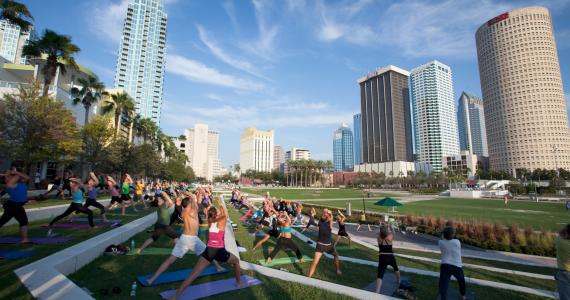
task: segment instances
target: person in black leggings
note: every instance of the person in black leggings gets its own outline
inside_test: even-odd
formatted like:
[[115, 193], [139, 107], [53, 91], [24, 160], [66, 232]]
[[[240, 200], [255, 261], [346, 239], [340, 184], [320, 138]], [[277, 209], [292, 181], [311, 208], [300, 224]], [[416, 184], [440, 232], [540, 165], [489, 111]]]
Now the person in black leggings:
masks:
[[14, 217], [19, 224], [21, 243], [29, 243], [28, 234], [28, 218], [24, 206], [28, 200], [27, 194], [28, 188], [26, 183], [30, 178], [25, 174], [14, 170], [6, 173], [7, 174], [2, 174], [5, 178], [5, 192], [9, 194], [10, 198], [3, 204], [4, 211], [0, 219], [0, 227], [4, 226], [9, 221]]
[[302, 254], [297, 245], [293, 242], [291, 232], [291, 220], [286, 212], [281, 212], [278, 218], [280, 229], [279, 228], [280, 234], [276, 246], [267, 259], [265, 264], [270, 264], [273, 258], [283, 249], [290, 249], [296, 253], [296, 256], [300, 263], [304, 262]]
[[311, 208], [311, 211], [309, 217], [309, 221], [306, 226], [301, 232], [302, 233], [308, 229], [312, 226], [318, 227], [320, 226], [316, 223], [315, 218], [316, 214], [316, 210], [313, 208]]
[[87, 214], [90, 227], [94, 229], [93, 214], [91, 210], [83, 206], [84, 197], [83, 196], [84, 191], [81, 188], [82, 183], [80, 179], [76, 178], [69, 178], [72, 195], [72, 202], [66, 211], [60, 215], [54, 218], [49, 224], [49, 229], [47, 235], [48, 237], [52, 235], [52, 228], [53, 224], [66, 217], [74, 212], [81, 212]]
[[376, 293], [380, 293], [382, 282], [383, 277], [386, 270], [387, 266], [391, 266], [393, 268], [396, 278], [399, 287], [400, 281], [400, 274], [399, 270], [393, 251], [392, 243], [393, 239], [393, 235], [391, 231], [386, 227], [380, 227], [380, 233], [378, 238], [379, 254], [379, 260], [377, 272], [376, 288], [375, 291]]
[[337, 218], [339, 229], [337, 234], [337, 238], [335, 242], [335, 248], [338, 243], [341, 237], [344, 238], [348, 239], [348, 244], [350, 247], [351, 243], [351, 239], [349, 235], [346, 231], [346, 223], [345, 225], [346, 218], [341, 212], [340, 210], [337, 210], [338, 213]]
[[90, 177], [87, 182], [87, 199], [84, 205], [85, 208], [89, 208], [89, 206], [93, 206], [97, 208], [101, 211], [101, 215], [103, 219], [105, 222], [107, 221], [106, 216], [106, 212], [105, 208], [102, 204], [97, 201], [97, 186], [99, 185], [99, 181], [97, 177], [92, 171], [89, 175]]

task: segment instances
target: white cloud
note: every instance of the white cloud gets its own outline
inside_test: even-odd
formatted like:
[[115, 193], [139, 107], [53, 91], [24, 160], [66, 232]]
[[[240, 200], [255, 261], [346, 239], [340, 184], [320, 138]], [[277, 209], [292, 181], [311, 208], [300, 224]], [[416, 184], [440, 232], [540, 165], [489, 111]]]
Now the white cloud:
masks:
[[258, 38], [256, 40], [247, 42], [241, 45], [242, 49], [254, 55], [270, 61], [274, 60], [275, 48], [275, 39], [279, 31], [279, 27], [274, 25], [270, 25], [268, 21], [271, 8], [271, 2], [264, 0], [252, 0], [259, 34]]
[[267, 79], [267, 78], [260, 74], [254, 66], [249, 62], [245, 60], [239, 59], [234, 57], [225, 51], [211, 38], [209, 34], [203, 26], [197, 25], [197, 29], [199, 34], [199, 37], [202, 42], [210, 51], [213, 55], [225, 63], [235, 68], [246, 72], [260, 78]]
[[106, 0], [96, 0], [88, 10], [88, 13], [85, 17], [89, 28], [96, 36], [102, 40], [111, 42], [115, 45], [119, 43], [122, 35], [122, 32], [128, 6], [131, 0], [122, 0], [118, 1]]
[[167, 58], [166, 70], [171, 73], [179, 75], [191, 81], [199, 82], [241, 90], [249, 90], [258, 91], [263, 89], [263, 85], [254, 81], [244, 78], [237, 77], [232, 75], [224, 74], [213, 68], [207, 66], [200, 62], [174, 54], [170, 54]]
[[223, 7], [230, 20], [230, 21], [235, 32], [239, 34], [240, 30], [239, 24], [237, 20], [234, 2], [230, 0], [226, 0], [223, 4]]
[[306, 7], [307, 1], [305, 0], [287, 0], [287, 7], [289, 11], [294, 11], [303, 9]]

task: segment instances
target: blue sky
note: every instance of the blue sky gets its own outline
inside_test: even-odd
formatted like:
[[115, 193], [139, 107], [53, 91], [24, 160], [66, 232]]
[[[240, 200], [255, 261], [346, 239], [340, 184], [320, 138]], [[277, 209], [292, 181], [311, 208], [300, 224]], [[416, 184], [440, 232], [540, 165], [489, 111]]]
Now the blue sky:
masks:
[[[455, 99], [464, 91], [481, 95], [474, 38], [475, 30], [490, 18], [514, 8], [532, 5], [543, 5], [551, 8], [566, 97], [570, 101], [570, 0], [531, 1], [459, 0], [435, 1], [406, 0], [402, 1], [376, 0], [347, 1], [293, 0], [286, 1], [238, 0], [164, 0], [168, 14], [167, 57], [162, 124], [165, 133], [176, 136], [195, 123], [203, 122], [220, 131], [220, 155], [225, 166], [239, 161], [239, 136], [245, 127], [254, 126], [260, 129], [275, 129], [276, 143], [286, 148], [299, 147], [310, 149], [316, 159], [332, 159], [332, 133], [343, 122], [351, 124], [353, 114], [360, 111], [358, 78], [379, 67], [392, 64], [408, 70], [434, 59], [450, 65], [453, 71]], [[112, 87], [119, 41], [128, 0], [23, 0], [35, 17], [35, 25], [40, 33], [45, 27], [70, 36], [83, 49], [77, 56], [78, 62], [93, 70], [107, 86]]]

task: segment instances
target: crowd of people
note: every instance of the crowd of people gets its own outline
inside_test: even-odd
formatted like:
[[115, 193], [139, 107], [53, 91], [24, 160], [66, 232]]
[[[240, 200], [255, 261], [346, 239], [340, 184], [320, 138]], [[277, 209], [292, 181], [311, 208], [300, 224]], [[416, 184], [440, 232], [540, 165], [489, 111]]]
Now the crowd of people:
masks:
[[[199, 187], [192, 190], [188, 184], [161, 180], [146, 182], [141, 178], [135, 180], [128, 174], [123, 174], [119, 185], [111, 175], [90, 173], [86, 181], [70, 176], [56, 190], [62, 194], [68, 191], [71, 203], [64, 213], [54, 218], [49, 224], [48, 236], [52, 231], [52, 226], [73, 213], [86, 214], [90, 227], [94, 227], [92, 206], [98, 209], [103, 221], [109, 211], [120, 207], [123, 215], [127, 207], [156, 208], [157, 220], [149, 237], [140, 248], [133, 250], [140, 254], [160, 237], [164, 235], [175, 243], [171, 253], [147, 281], [149, 286], [174, 263], [190, 251], [200, 257], [191, 273], [181, 284], [172, 299], [177, 299], [190, 284], [212, 263], [218, 272], [222, 271], [221, 262], [233, 266], [237, 286], [242, 287], [239, 258], [227, 251], [224, 238], [229, 214], [221, 196], [215, 198], [211, 187]], [[255, 225], [255, 233], [262, 236], [253, 247], [254, 252], [270, 239], [275, 239], [275, 245], [264, 263], [270, 265], [279, 252], [286, 249], [294, 251], [299, 263], [304, 263], [303, 253], [293, 238], [293, 227], [301, 228], [301, 233], [311, 230], [317, 231], [315, 252], [307, 276], [312, 278], [323, 254], [330, 254], [337, 274], [342, 275], [337, 245], [341, 239], [346, 239], [350, 246], [352, 240], [346, 229], [347, 217], [338, 209], [335, 214], [325, 207], [319, 214], [315, 208], [311, 208], [307, 215], [303, 215], [303, 207], [301, 203], [273, 197], [268, 192], [258, 206], [248, 196], [235, 187], [232, 192], [229, 204], [236, 209], [244, 211], [248, 222]], [[461, 245], [452, 226], [447, 226], [442, 233], [442, 238], [438, 243], [441, 254], [439, 289], [440, 299], [446, 299], [451, 277], [456, 279], [462, 299], [466, 299], [466, 288], [461, 255]], [[0, 218], [0, 228], [13, 218], [19, 223], [21, 242], [28, 243], [28, 219], [24, 206], [28, 199], [27, 183], [31, 178], [17, 169], [1, 174], [5, 182], [5, 192], [9, 197], [3, 206], [5, 210]], [[394, 272], [398, 286], [402, 287], [399, 269], [393, 246], [394, 234], [391, 225], [381, 226], [377, 239], [379, 254], [375, 289], [376, 294], [381, 291], [386, 270], [390, 266]], [[570, 278], [570, 225], [566, 225], [556, 240], [559, 271], [556, 276], [561, 299], [568, 299]], [[96, 200], [101, 192], [110, 193], [111, 201], [107, 207]], [[201, 224], [207, 226], [208, 238], [205, 244], [198, 236]], [[337, 238], [333, 239], [334, 222], [338, 223]], [[176, 232], [174, 224], [182, 225], [181, 233]]]

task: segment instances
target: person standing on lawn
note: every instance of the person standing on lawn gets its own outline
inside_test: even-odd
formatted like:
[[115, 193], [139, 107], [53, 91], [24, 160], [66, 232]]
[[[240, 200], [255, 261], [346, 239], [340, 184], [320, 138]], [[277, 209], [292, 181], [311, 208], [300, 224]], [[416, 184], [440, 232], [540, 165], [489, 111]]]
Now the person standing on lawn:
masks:
[[379, 261], [377, 271], [376, 289], [375, 290], [376, 293], [380, 293], [383, 277], [388, 266], [392, 267], [395, 274], [398, 287], [400, 284], [400, 274], [399, 270], [393, 250], [392, 241], [393, 243], [393, 234], [388, 227], [384, 226], [380, 228], [380, 232], [378, 237], [379, 257]]
[[160, 193], [154, 203], [158, 207], [157, 214], [157, 220], [154, 226], [154, 230], [152, 234], [151, 238], [147, 239], [140, 248], [136, 250], [136, 253], [139, 254], [147, 247], [158, 239], [161, 235], [165, 235], [176, 242], [178, 239], [178, 235], [174, 229], [170, 225], [170, 218], [174, 205], [167, 193]]
[[337, 220], [339, 228], [337, 234], [337, 238], [335, 242], [335, 248], [338, 243], [340, 239], [340, 238], [344, 238], [348, 239], [348, 244], [350, 247], [351, 243], [351, 239], [349, 235], [346, 230], [346, 223], [345, 225], [346, 218], [341, 212], [340, 210], [337, 210], [338, 215], [337, 216]]
[[133, 184], [133, 181], [130, 175], [126, 173], [126, 174], [123, 175], [123, 178], [121, 188], [121, 196], [120, 196], [123, 203], [128, 202], [132, 206], [134, 211], [137, 212], [137, 210], [134, 203], [131, 198], [130, 193], [131, 184]]
[[97, 176], [92, 172], [89, 173], [89, 178], [87, 182], [87, 200], [84, 205], [85, 208], [89, 208], [89, 206], [94, 206], [100, 209], [102, 218], [105, 222], [107, 221], [105, 207], [100, 203], [96, 200], [98, 192], [97, 191], [97, 187], [99, 184], [99, 180]]
[[140, 177], [136, 182], [135, 187], [134, 200], [133, 207], [135, 207], [137, 203], [142, 203], [143, 205], [143, 209], [147, 209], [147, 205], [143, 198], [143, 194], [145, 186], [143, 181]]
[[3, 204], [4, 211], [0, 219], [0, 228], [13, 218], [15, 218], [19, 224], [19, 228], [21, 240], [20, 243], [29, 243], [28, 234], [28, 220], [26, 212], [23, 206], [28, 200], [27, 194], [28, 188], [26, 183], [30, 178], [26, 174], [13, 170], [3, 174], [5, 181], [5, 191], [9, 196], [9, 200]]
[[302, 233], [303, 233], [312, 226], [319, 227], [319, 224], [316, 223], [315, 218], [316, 214], [316, 210], [313, 208], [312, 207], [309, 216], [309, 220], [306, 226], [301, 232]]
[[555, 277], [557, 283], [559, 294], [561, 300], [570, 300], [570, 224], [567, 224], [559, 233], [559, 235], [556, 239], [555, 243], [556, 247], [558, 271]]
[[47, 235], [48, 237], [52, 235], [52, 227], [55, 223], [71, 214], [75, 212], [81, 212], [87, 214], [90, 227], [92, 230], [94, 227], [93, 216], [93, 212], [89, 209], [83, 206], [84, 198], [84, 191], [82, 188], [82, 183], [80, 179], [76, 178], [69, 178], [71, 191], [72, 201], [70, 205], [64, 213], [54, 218], [49, 224], [49, 229]]
[[301, 252], [295, 243], [293, 242], [291, 232], [291, 220], [289, 216], [286, 212], [281, 212], [277, 219], [279, 223], [280, 228], [279, 229], [280, 235], [276, 245], [274, 249], [266, 260], [266, 264], [270, 264], [273, 258], [284, 248], [290, 249], [296, 253], [296, 256], [300, 263], [304, 263], [303, 257]]
[[309, 271], [308, 277], [312, 277], [319, 262], [324, 252], [330, 254], [334, 256], [334, 263], [337, 275], [341, 275], [342, 273], [340, 270], [340, 263], [339, 256], [333, 243], [332, 242], [332, 232], [333, 218], [331, 213], [328, 209], [324, 209], [320, 220], [318, 224], [319, 230], [318, 238], [317, 242], [315, 255]]
[[439, 281], [439, 294], [441, 300], [447, 300], [447, 295], [448, 287], [451, 276], [455, 277], [458, 283], [460, 291], [461, 299], [465, 300], [466, 288], [465, 280], [462, 267], [461, 248], [460, 240], [454, 238], [455, 232], [453, 227], [447, 226], [443, 231], [443, 239], [438, 241], [441, 254], [440, 276]]
[[240, 288], [245, 284], [241, 281], [241, 272], [239, 262], [239, 258], [228, 252], [225, 248], [225, 244], [224, 239], [227, 220], [228, 215], [221, 196], [217, 197], [218, 209], [212, 204], [207, 210], [207, 220], [208, 218], [209, 231], [207, 247], [201, 255], [192, 272], [184, 281], [177, 290], [175, 295], [169, 299], [174, 300], [178, 299], [184, 291], [202, 272], [207, 266], [215, 260], [222, 263], [226, 263], [233, 265], [234, 269], [237, 287]]
[[[201, 255], [206, 248], [206, 245], [202, 242], [198, 236], [199, 229], [198, 204], [195, 195], [183, 191], [176, 201], [180, 200], [182, 209], [181, 217], [184, 223], [182, 234], [176, 242], [171, 254], [160, 266], [153, 275], [152, 277], [146, 280], [147, 284], [150, 285], [179, 258], [183, 258], [188, 251], [191, 251], [197, 255]], [[213, 262], [218, 272], [223, 270], [219, 264], [215, 261]]]
[[107, 211], [110, 210], [114, 209], [115, 206], [119, 204], [121, 205], [121, 213], [124, 217], [125, 213], [126, 206], [119, 193], [117, 189], [117, 185], [115, 180], [110, 176], [107, 176], [107, 187], [110, 192], [111, 198], [111, 200], [108, 207], [107, 206]]

